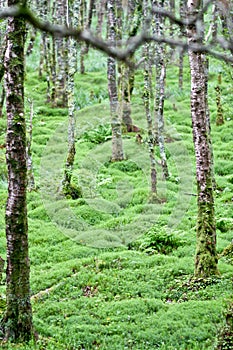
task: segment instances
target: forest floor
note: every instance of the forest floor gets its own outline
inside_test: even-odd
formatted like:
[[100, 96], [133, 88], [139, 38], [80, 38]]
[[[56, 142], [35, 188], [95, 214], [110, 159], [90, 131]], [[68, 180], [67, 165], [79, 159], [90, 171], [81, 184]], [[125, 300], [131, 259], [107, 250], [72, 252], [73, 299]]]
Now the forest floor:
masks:
[[[137, 72], [132, 103], [132, 115], [134, 124], [140, 127], [143, 144], [136, 143], [135, 133], [123, 133], [125, 161], [111, 163], [111, 132], [105, 67], [106, 59], [96, 52], [95, 65], [89, 65], [90, 58], [86, 59], [87, 74], [76, 76], [77, 134], [77, 150], [73, 178], [73, 183], [80, 187], [83, 197], [78, 199], [64, 198], [59, 194], [67, 148], [67, 110], [50, 107], [46, 102], [46, 77], [39, 78], [31, 59], [28, 69], [26, 83], [26, 109], [28, 121], [30, 105], [27, 98], [34, 102], [33, 137], [32, 147], [34, 172], [37, 189], [28, 194], [29, 235], [31, 268], [31, 290], [35, 329], [40, 336], [37, 344], [3, 345], [7, 349], [89, 349], [114, 350], [133, 349], [190, 350], [213, 349], [219, 332], [225, 324], [225, 313], [232, 299], [233, 260], [231, 253], [219, 259], [219, 276], [206, 279], [193, 279], [195, 247], [196, 197], [194, 152], [192, 138], [189, 91], [189, 72], [185, 71], [183, 92], [178, 89], [178, 66], [168, 66], [165, 108], [165, 125], [166, 147], [170, 177], [166, 183], [162, 178], [158, 148], [156, 152], [158, 176], [158, 195], [162, 202], [153, 204], [148, 201], [150, 184], [146, 126], [142, 99], [143, 73]], [[232, 203], [233, 180], [232, 137], [233, 120], [232, 113], [232, 81], [226, 67], [216, 61], [210, 64], [209, 98], [215, 166], [216, 192], [217, 249], [219, 256], [231, 242], [233, 234]], [[5, 149], [0, 149], [0, 256], [6, 257], [4, 213], [7, 190], [6, 168], [4, 158]], [[222, 73], [222, 99], [225, 123], [221, 126], [216, 126], [216, 105], [215, 88], [219, 69]], [[0, 289], [0, 313], [4, 312], [5, 302], [5, 276]], [[4, 117], [0, 122], [0, 144], [4, 144], [6, 121]]]

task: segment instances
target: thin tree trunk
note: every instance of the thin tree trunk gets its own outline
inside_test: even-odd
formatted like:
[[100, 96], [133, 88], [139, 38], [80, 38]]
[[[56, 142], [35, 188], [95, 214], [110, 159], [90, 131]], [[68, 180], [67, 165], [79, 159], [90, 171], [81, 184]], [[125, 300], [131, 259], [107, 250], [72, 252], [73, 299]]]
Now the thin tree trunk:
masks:
[[[120, 117], [124, 126], [125, 126], [128, 132], [131, 132], [133, 124], [131, 116], [130, 96], [129, 89], [129, 80], [128, 75], [129, 71], [127, 66], [122, 62], [118, 62], [118, 80], [117, 84], [118, 88], [118, 93], [119, 107]], [[123, 18], [123, 11], [122, 0], [116, 0], [116, 25], [117, 29], [116, 40], [121, 42], [122, 38]]]
[[3, 85], [2, 88], [2, 89], [0, 101], [0, 118], [4, 117], [3, 116], [3, 110], [5, 98], [5, 89]]
[[[154, 153], [155, 137], [153, 130], [153, 123], [151, 115], [151, 89], [152, 85], [151, 80], [152, 80], [151, 73], [151, 63], [150, 48], [149, 43], [145, 43], [143, 48], [144, 68], [144, 89], [143, 96], [146, 118], [147, 122], [148, 142], [148, 147], [150, 162], [150, 177], [151, 183], [150, 196], [149, 201], [153, 203], [153, 202], [157, 201], [157, 177], [156, 162]], [[143, 17], [145, 21], [147, 17], [149, 12], [148, 4], [147, 0], [144, 0], [143, 5]]]
[[[41, 35], [40, 47], [40, 51], [39, 72], [39, 77], [41, 77], [45, 72], [47, 84], [47, 94], [46, 92], [47, 98], [47, 102], [50, 102], [51, 98], [50, 84], [50, 80], [49, 57], [49, 49], [48, 51], [49, 42], [50, 38], [48, 37], [47, 33], [43, 32]], [[48, 20], [48, 13], [49, 11], [48, 6], [48, 2], [47, 0], [43, 0], [39, 8], [39, 12], [41, 20], [45, 21]]]
[[[85, 28], [86, 14], [86, 10], [87, 8], [86, 4], [86, 0], [81, 0], [80, 9], [80, 25], [83, 30]], [[80, 73], [83, 74], [85, 73], [84, 56], [85, 56], [86, 46], [85, 42], [83, 42], [81, 43], [80, 60]]]
[[[6, 227], [7, 249], [7, 258], [6, 281], [7, 285], [6, 294], [6, 311], [1, 323], [1, 328], [4, 334], [6, 340], [29, 340], [33, 335], [32, 310], [30, 300], [30, 294], [29, 271], [30, 273], [28, 250], [28, 234], [27, 211], [26, 199], [27, 179], [26, 154], [26, 126], [24, 112], [24, 58], [25, 32], [25, 21], [21, 18], [8, 18], [7, 41], [7, 47], [5, 57], [6, 100], [7, 120], [6, 155], [6, 159], [8, 171], [8, 196], [6, 208]], [[8, 6], [16, 5], [21, 2], [13, 0], [8, 0]]]
[[[134, 87], [134, 83], [135, 73], [134, 69], [121, 62], [118, 62], [118, 94], [119, 98], [121, 115], [123, 124], [126, 126], [127, 132], [136, 132], [140, 129], [134, 125], [131, 114], [131, 98], [133, 91]], [[136, 35], [140, 25], [141, 21], [141, 4], [139, 9], [139, 5], [134, 2], [135, 1], [129, 0], [126, 17], [127, 22], [126, 24], [126, 31], [129, 38]], [[122, 1], [118, 1], [118, 14], [117, 18], [118, 24], [118, 36], [117, 40], [122, 40], [122, 32], [123, 22], [123, 10]]]
[[33, 101], [29, 99], [30, 107], [30, 115], [29, 126], [27, 144], [26, 154], [27, 158], [27, 187], [28, 191], [32, 191], [35, 190], [35, 182], [33, 168], [32, 152], [31, 149], [32, 143], [33, 119], [34, 114]]
[[[189, 58], [191, 73], [191, 108], [193, 135], [196, 159], [197, 200], [198, 209], [197, 226], [197, 243], [195, 263], [195, 276], [200, 277], [206, 277], [218, 273], [217, 264], [218, 262], [216, 250], [216, 231], [212, 173], [212, 164], [207, 115], [206, 83], [205, 64], [205, 59], [204, 54], [192, 51], [189, 51]], [[199, 0], [188, 1], [188, 11], [190, 15], [194, 15], [201, 10]], [[196, 41], [197, 29], [195, 25], [189, 27], [187, 32], [189, 44]]]
[[223, 107], [222, 109], [221, 94], [222, 94], [221, 87], [221, 83], [222, 79], [221, 74], [220, 72], [218, 75], [218, 83], [216, 87], [215, 86], [216, 96], [216, 101], [217, 111], [216, 124], [217, 126], [222, 125], [224, 124]]
[[[180, 90], [183, 90], [183, 73], [184, 55], [184, 51], [182, 48], [179, 52], [179, 86]], [[185, 5], [185, 0], [180, 0], [180, 10], [179, 8], [180, 13], [180, 17], [183, 21], [185, 18], [185, 12], [186, 14]], [[180, 29], [180, 33], [181, 37], [184, 37], [185, 35], [185, 30], [182, 26]]]
[[153, 202], [157, 199], [157, 179], [156, 162], [154, 154], [154, 143], [155, 145], [154, 139], [155, 137], [153, 131], [153, 124], [150, 109], [150, 103], [151, 99], [150, 94], [151, 89], [150, 88], [151, 84], [150, 83], [151, 77], [149, 68], [150, 60], [149, 55], [150, 57], [149, 50], [149, 44], [145, 42], [144, 47], [144, 91], [143, 95], [145, 111], [147, 121], [148, 141], [148, 146], [150, 162], [151, 187], [150, 201]]
[[211, 156], [211, 169], [212, 177], [213, 189], [216, 189], [216, 184], [214, 172], [214, 159], [213, 148], [211, 138], [211, 132], [210, 113], [208, 101], [208, 86], [209, 68], [209, 61], [208, 57], [205, 56], [204, 59], [205, 77], [205, 89], [206, 107], [206, 115], [207, 127], [209, 136], [208, 141], [209, 141], [209, 145]]
[[[94, 0], [89, 0], [89, 4], [88, 11], [87, 20], [85, 20], [84, 11], [87, 6], [84, 6], [83, 13], [83, 21], [82, 26], [86, 29], [90, 29], [91, 27], [93, 14], [94, 6]], [[84, 61], [85, 55], [87, 55], [89, 51], [89, 44], [84, 42], [82, 45], [80, 55], [80, 73], [83, 74], [85, 73], [85, 65]]]
[[4, 73], [4, 59], [6, 48], [6, 38], [4, 34], [4, 40], [0, 39], [1, 48], [0, 49], [0, 80], [2, 91], [1, 90], [0, 107], [0, 119], [3, 115], [3, 109], [5, 98], [5, 89], [3, 81]]
[[102, 32], [103, 22], [105, 11], [107, 0], [99, 0], [98, 2], [97, 13], [97, 17], [98, 17], [97, 21], [96, 34], [99, 36], [101, 36]]
[[[121, 120], [119, 114], [118, 100], [116, 70], [116, 62], [114, 58], [108, 56], [107, 69], [108, 85], [108, 89], [110, 104], [111, 121], [112, 131], [112, 161], [120, 161], [124, 159], [121, 131]], [[108, 0], [108, 38], [110, 42], [111, 40], [112, 45], [115, 45], [116, 37], [116, 24], [115, 7], [116, 3], [115, 0]]]
[[[65, 165], [63, 184], [62, 182], [63, 192], [66, 196], [70, 196], [74, 199], [80, 197], [80, 191], [76, 190], [75, 186], [71, 184], [74, 163], [76, 150], [75, 145], [75, 114], [74, 83], [74, 77], [76, 72], [77, 66], [77, 44], [76, 40], [70, 37], [68, 40], [68, 60], [69, 64], [68, 68], [67, 85], [68, 111], [68, 152]], [[67, 28], [71, 25], [77, 27], [79, 22], [80, 6], [80, 1], [76, 1], [73, 6], [67, 4]]]
[[26, 50], [26, 55], [28, 56], [32, 53], [35, 42], [37, 31], [34, 27], [32, 27], [30, 33], [30, 38], [27, 49]]
[[[165, 143], [163, 134], [164, 132], [164, 109], [165, 89], [166, 71], [166, 67], [165, 50], [163, 44], [156, 45], [156, 85], [155, 108], [155, 117], [156, 121], [155, 124], [157, 128], [156, 132], [157, 134], [157, 139], [159, 147], [161, 160], [162, 170], [164, 179], [167, 179], [169, 176], [165, 148]], [[155, 31], [158, 36], [163, 36], [163, 21], [161, 16], [157, 14], [156, 19], [156, 24]], [[162, 9], [163, 7], [163, 0], [156, 2], [158, 7]]]
[[[55, 92], [55, 96], [54, 107], [67, 107], [67, 84], [66, 77], [67, 75], [68, 59], [67, 38], [63, 38], [55, 37], [56, 60], [56, 69]], [[54, 17], [55, 23], [61, 24], [65, 24], [66, 16], [66, 3], [62, 0], [57, 0], [55, 4], [55, 8]]]

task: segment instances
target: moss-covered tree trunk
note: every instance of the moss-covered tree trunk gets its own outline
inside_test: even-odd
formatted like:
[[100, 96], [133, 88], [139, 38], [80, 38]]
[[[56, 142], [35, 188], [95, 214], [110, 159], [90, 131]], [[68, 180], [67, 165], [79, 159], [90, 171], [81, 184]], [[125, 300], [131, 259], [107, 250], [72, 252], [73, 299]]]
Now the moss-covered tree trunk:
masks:
[[[116, 73], [116, 62], [114, 58], [110, 57], [108, 58], [107, 67], [108, 89], [110, 104], [111, 121], [112, 131], [112, 161], [120, 161], [124, 159], [124, 158], [121, 129], [121, 121], [119, 113], [118, 102], [117, 82]], [[116, 36], [116, 14], [115, 16], [116, 5], [115, 0], [109, 0], [107, 4], [108, 8], [108, 38], [112, 45], [115, 46]]]
[[[52, 64], [56, 63], [56, 76], [55, 81], [54, 102], [54, 107], [67, 107], [67, 79], [68, 59], [68, 55], [67, 38], [56, 37], [54, 41], [55, 46], [56, 58], [55, 62]], [[54, 22], [61, 25], [66, 25], [66, 9], [67, 5], [65, 0], [57, 0], [54, 5]]]
[[[68, 41], [68, 64], [67, 87], [68, 111], [68, 151], [65, 165], [64, 176], [62, 185], [64, 194], [73, 198], [79, 197], [78, 191], [76, 191], [75, 187], [71, 183], [72, 176], [76, 150], [75, 143], [75, 110], [74, 87], [74, 79], [77, 68], [77, 44], [76, 40], [69, 36]], [[79, 23], [80, 9], [80, 1], [75, 1], [74, 4], [70, 4], [67, 10], [67, 26], [77, 27]]]
[[[216, 231], [213, 188], [211, 151], [209, 138], [210, 138], [207, 116], [206, 82], [205, 65], [205, 58], [204, 54], [197, 52], [189, 51], [189, 58], [191, 73], [191, 110], [193, 134], [194, 145], [195, 149], [196, 163], [197, 199], [198, 210], [197, 225], [197, 243], [195, 263], [195, 275], [204, 277], [216, 274], [218, 273], [217, 264], [218, 261], [216, 251]], [[188, 11], [190, 15], [195, 15], [201, 8], [201, 4], [199, 0], [188, 1]], [[188, 28], [188, 39], [189, 43], [197, 42], [197, 29], [195, 24]], [[200, 43], [203, 39], [199, 37]]]
[[[7, 46], [4, 63], [5, 67], [6, 102], [7, 118], [6, 159], [8, 170], [8, 196], [6, 208], [6, 227], [7, 249], [7, 258], [6, 281], [7, 285], [6, 294], [6, 311], [1, 323], [1, 328], [4, 334], [5, 339], [18, 340], [27, 340], [31, 338], [33, 330], [32, 317], [32, 310], [30, 300], [29, 268], [27, 211], [26, 198], [27, 179], [26, 156], [26, 126], [24, 112], [24, 54], [25, 32], [25, 23], [23, 19], [19, 18], [9, 18], [7, 32]], [[8, 0], [8, 6], [18, 5], [20, 1]]]
[[[128, 74], [128, 68], [122, 61], [117, 63], [118, 76], [117, 83], [118, 91], [119, 111], [121, 120], [123, 124], [126, 128], [128, 132], [132, 131], [132, 124], [133, 124], [131, 116], [131, 112], [130, 99], [129, 88], [128, 81], [129, 83]], [[124, 20], [124, 13], [122, 4], [122, 0], [116, 0], [116, 40], [120, 42], [122, 40]], [[130, 18], [127, 19], [130, 21]]]
[[[122, 62], [118, 62], [118, 92], [120, 107], [121, 116], [123, 124], [125, 125], [128, 132], [134, 132], [139, 130], [133, 123], [131, 112], [131, 98], [134, 87], [135, 71], [133, 67], [128, 66]], [[126, 12], [121, 0], [117, 1], [117, 40], [122, 40], [122, 32], [124, 26], [128, 37], [130, 38], [134, 37], [137, 33], [141, 23], [142, 9], [142, 4], [139, 4], [133, 0], [129, 0], [127, 4], [127, 10]], [[130, 54], [133, 56], [133, 52]]]
[[26, 150], [27, 174], [27, 187], [28, 191], [32, 191], [36, 189], [34, 175], [33, 167], [32, 152], [32, 143], [33, 119], [34, 114], [33, 101], [31, 100], [29, 100], [30, 106], [30, 115], [29, 126], [27, 134], [28, 134], [26, 145]]

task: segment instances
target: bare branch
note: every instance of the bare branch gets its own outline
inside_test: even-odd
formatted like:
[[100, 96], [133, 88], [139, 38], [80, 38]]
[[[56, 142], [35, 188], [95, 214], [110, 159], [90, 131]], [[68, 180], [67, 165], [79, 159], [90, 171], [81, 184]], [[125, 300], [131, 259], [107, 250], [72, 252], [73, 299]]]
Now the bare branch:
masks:
[[[32, 25], [38, 29], [54, 36], [65, 37], [71, 36], [78, 41], [84, 41], [93, 47], [116, 59], [123, 61], [128, 65], [136, 67], [136, 65], [130, 59], [136, 50], [144, 43], [153, 41], [159, 43], [164, 43], [174, 47], [180, 48], [186, 51], [189, 50], [199, 52], [207, 53], [218, 59], [222, 60], [228, 63], [233, 63], [233, 57], [223, 52], [213, 50], [211, 45], [202, 45], [199, 43], [191, 43], [189, 44], [185, 41], [167, 37], [162, 37], [148, 34], [143, 31], [140, 34], [130, 38], [124, 42], [122, 42], [122, 49], [111, 46], [111, 43], [96, 36], [89, 30], [85, 29], [83, 30], [61, 25], [52, 24], [49, 22], [43, 22], [38, 19], [29, 8], [22, 6], [7, 7], [0, 10], [0, 18], [15, 17], [23, 17]], [[218, 38], [218, 42], [226, 52], [226, 49], [233, 50], [233, 44], [229, 41]], [[193, 22], [180, 22], [186, 25]], [[195, 18], [195, 21], [200, 15], [199, 13]], [[208, 1], [205, 8], [209, 5], [210, 1]], [[172, 13], [170, 17], [172, 20]]]
[[195, 23], [200, 19], [201, 19], [204, 14], [205, 13], [212, 2], [212, 0], [209, 0], [205, 5], [202, 10], [197, 13], [194, 17], [184, 20], [181, 19], [176, 17], [175, 15], [168, 11], [157, 7], [153, 7], [152, 9], [152, 13], [161, 15], [161, 16], [169, 18], [172, 21], [176, 24], [180, 26], [180, 27], [185, 26], [193, 25]]

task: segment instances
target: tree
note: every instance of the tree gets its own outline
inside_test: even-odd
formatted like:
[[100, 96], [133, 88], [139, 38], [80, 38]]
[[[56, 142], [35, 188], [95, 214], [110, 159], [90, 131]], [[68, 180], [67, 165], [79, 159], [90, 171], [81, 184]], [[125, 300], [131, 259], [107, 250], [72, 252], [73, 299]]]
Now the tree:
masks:
[[[134, 87], [135, 73], [135, 69], [127, 65], [123, 62], [118, 62], [118, 94], [120, 106], [121, 119], [123, 124], [126, 128], [127, 132], [136, 132], [140, 129], [133, 125], [133, 122], [131, 114], [131, 99]], [[124, 9], [121, 0], [117, 1], [117, 25], [118, 31], [117, 40], [120, 42], [125, 34], [130, 38], [134, 37], [137, 33], [139, 29], [141, 23], [142, 5], [136, 1], [129, 0], [127, 6], [127, 13]], [[133, 60], [133, 51], [131, 54]], [[124, 30], [122, 29], [124, 24]]]
[[[6, 42], [5, 33], [6, 30], [4, 21], [3, 23], [0, 23], [0, 81], [1, 87], [0, 106], [0, 117], [2, 117], [2, 113], [5, 97], [5, 90], [3, 85], [2, 82], [4, 74], [4, 58], [6, 45], [5, 40]], [[0, 3], [0, 9], [5, 5], [5, 1], [3, 0], [1, 0]]]
[[[207, 112], [206, 84], [205, 63], [205, 54], [189, 50], [189, 58], [191, 74], [191, 106], [192, 126], [196, 160], [197, 201], [198, 210], [197, 225], [197, 240], [195, 266], [195, 275], [199, 277], [206, 277], [211, 275], [218, 274], [217, 265], [218, 260], [216, 250], [216, 230], [214, 204], [212, 168], [212, 158], [210, 140], [210, 135], [208, 127]], [[187, 33], [189, 43], [195, 43], [197, 40], [201, 46], [203, 38], [202, 25], [194, 23], [189, 25]], [[187, 6], [190, 17], [202, 10], [200, 1], [196, 0], [194, 1], [189, 1]]]
[[[78, 190], [71, 182], [74, 162], [76, 150], [75, 145], [75, 114], [74, 83], [74, 78], [77, 68], [77, 44], [75, 40], [71, 37], [67, 38], [68, 50], [68, 56], [69, 62], [67, 76], [67, 89], [68, 111], [68, 152], [65, 165], [64, 176], [62, 184], [63, 188], [63, 193], [73, 198], [77, 198], [81, 195]], [[73, 25], [77, 26], [79, 22], [79, 10], [80, 4], [78, 0], [73, 4], [67, 7], [67, 12], [68, 12], [66, 17], [68, 21], [67, 26]]]
[[[108, 65], [107, 71], [108, 83], [108, 88], [110, 104], [111, 121], [112, 129], [112, 161], [119, 161], [124, 159], [122, 140], [121, 133], [121, 122], [119, 114], [118, 98], [116, 76], [116, 60], [112, 57], [108, 57], [108, 61], [107, 65]], [[115, 46], [116, 36], [116, 16], [115, 14], [116, 4], [115, 0], [110, 0], [107, 5], [108, 7], [108, 37], [111, 45]]]
[[[165, 149], [164, 132], [164, 106], [165, 92], [166, 70], [166, 64], [165, 51], [164, 44], [161, 43], [156, 45], [156, 83], [155, 104], [155, 108], [156, 134], [159, 147], [163, 176], [164, 179], [167, 179], [169, 176]], [[164, 25], [164, 21], [161, 15], [157, 14], [155, 20], [155, 31], [159, 38], [163, 35]], [[152, 1], [161, 9], [163, 9], [164, 1]]]
[[[55, 90], [55, 97], [54, 106], [59, 107], [67, 107], [67, 85], [66, 74], [68, 63], [68, 61], [67, 38], [63, 38], [57, 37], [54, 43], [56, 59], [56, 67]], [[54, 3], [54, 19], [55, 23], [64, 24], [66, 19], [66, 9], [67, 5], [65, 1], [59, 0]]]
[[[28, 230], [26, 198], [27, 180], [26, 151], [26, 126], [24, 112], [24, 48], [26, 32], [25, 29], [25, 21], [22, 17], [18, 18], [8, 18], [7, 35], [7, 41], [6, 52], [4, 61], [6, 94], [7, 128], [6, 147], [6, 159], [8, 171], [8, 196], [6, 208], [6, 227], [7, 249], [7, 261], [6, 280], [7, 284], [6, 295], [6, 311], [1, 323], [1, 328], [5, 339], [18, 340], [27, 340], [31, 338], [33, 333], [32, 311], [30, 300], [30, 294], [29, 273], [30, 269], [28, 251]], [[8, 6], [20, 4], [18, 0], [8, 0]]]

